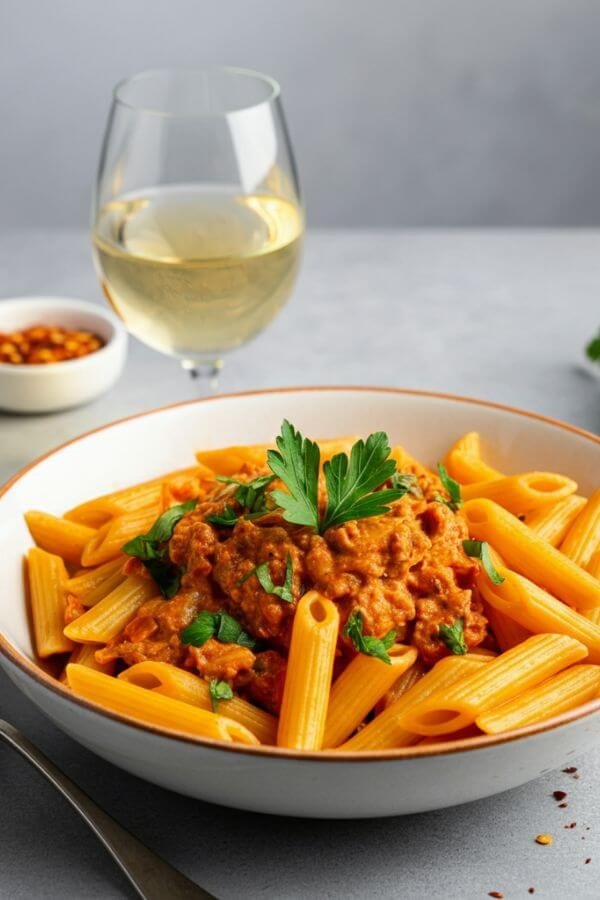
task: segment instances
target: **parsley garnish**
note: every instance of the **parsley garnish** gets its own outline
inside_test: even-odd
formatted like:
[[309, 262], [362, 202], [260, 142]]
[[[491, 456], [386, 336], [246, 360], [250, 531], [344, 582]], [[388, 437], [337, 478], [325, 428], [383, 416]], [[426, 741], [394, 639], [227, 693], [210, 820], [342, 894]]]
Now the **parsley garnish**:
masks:
[[600, 329], [597, 334], [587, 345], [585, 349], [586, 354], [590, 361], [598, 363], [600, 360]]
[[218, 711], [218, 703], [222, 700], [231, 700], [233, 697], [233, 692], [231, 686], [225, 681], [215, 679], [210, 680], [209, 689], [212, 709], [216, 714]]
[[439, 626], [439, 636], [450, 652], [456, 655], [464, 655], [469, 651], [464, 639], [464, 623], [462, 618], [458, 618], [452, 625], [443, 624]]
[[175, 565], [168, 557], [168, 549], [165, 545], [171, 538], [175, 527], [182, 517], [194, 509], [197, 503], [197, 498], [184, 503], [170, 507], [157, 519], [151, 528], [146, 534], [137, 536], [125, 544], [122, 548], [123, 552], [140, 560], [156, 582], [162, 594], [168, 599], [172, 598], [179, 589], [183, 569]]
[[[244, 482], [225, 476], [217, 476], [216, 480], [224, 483], [236, 485], [237, 488], [233, 495], [233, 499], [238, 502], [245, 512], [245, 518], [256, 518], [270, 511], [267, 502], [266, 488], [275, 480], [275, 475], [259, 476], [248, 482]], [[232, 507], [227, 505], [222, 512], [207, 516], [207, 521], [220, 526], [234, 526], [238, 518]]]
[[372, 656], [377, 658], [386, 664], [391, 665], [391, 659], [387, 652], [395, 642], [396, 634], [395, 630], [390, 630], [383, 638], [379, 638], [363, 635], [363, 614], [359, 608], [349, 615], [343, 634], [351, 638], [354, 647], [357, 651], [366, 655]]
[[235, 643], [251, 649], [255, 646], [256, 641], [246, 633], [235, 619], [223, 611], [214, 613], [205, 610], [199, 613], [195, 620], [179, 633], [182, 643], [197, 647], [201, 646], [214, 636], [220, 643]]
[[278, 450], [269, 450], [267, 454], [268, 463], [272, 471], [284, 484], [289, 491], [276, 490], [272, 492], [273, 499], [282, 510], [284, 519], [295, 524], [310, 526], [320, 533], [349, 521], [383, 514], [389, 511], [387, 504], [401, 498], [409, 490], [404, 486], [377, 491], [377, 488], [394, 475], [396, 462], [389, 458], [390, 448], [387, 435], [381, 431], [370, 435], [366, 441], [359, 440], [352, 446], [349, 459], [345, 453], [338, 454], [324, 464], [324, 474], [327, 491], [327, 502], [324, 515], [320, 518], [318, 504], [318, 485], [320, 454], [318, 445], [301, 435], [288, 421], [284, 420], [280, 436], [276, 440]]
[[445, 498], [440, 495], [435, 496], [436, 501], [444, 504], [455, 513], [462, 504], [460, 484], [453, 479], [448, 473], [446, 468], [442, 463], [438, 463], [437, 467], [440, 480], [450, 499]]
[[286, 570], [284, 584], [281, 586], [275, 586], [270, 575], [269, 566], [267, 562], [258, 565], [243, 576], [238, 582], [238, 586], [242, 584], [253, 575], [255, 575], [264, 591], [268, 594], [276, 596], [288, 603], [292, 603], [294, 600], [292, 589], [293, 585], [293, 566], [290, 554], [288, 552], [286, 560]]
[[410, 493], [416, 497], [422, 498], [423, 494], [419, 485], [417, 477], [411, 473], [405, 473], [395, 472], [389, 480], [391, 487], [395, 489], [404, 489], [406, 493]]
[[486, 541], [468, 540], [462, 540], [463, 548], [467, 556], [479, 559], [483, 567], [491, 582], [496, 585], [503, 583], [504, 577], [498, 573], [492, 562], [489, 545]]
[[210, 515], [206, 517], [207, 521], [217, 526], [230, 527], [234, 526], [237, 521], [238, 517], [236, 513], [231, 506], [226, 505], [221, 512]]

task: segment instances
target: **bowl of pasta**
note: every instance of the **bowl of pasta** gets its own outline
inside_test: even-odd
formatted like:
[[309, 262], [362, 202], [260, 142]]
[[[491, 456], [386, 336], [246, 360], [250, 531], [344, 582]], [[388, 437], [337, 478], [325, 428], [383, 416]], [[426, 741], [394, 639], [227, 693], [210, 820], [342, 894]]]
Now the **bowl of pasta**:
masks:
[[156, 410], [109, 425], [61, 446], [21, 471], [0, 492], [4, 587], [0, 601], [0, 663], [15, 684], [66, 733], [104, 758], [142, 778], [187, 795], [243, 809], [288, 815], [344, 818], [406, 814], [472, 801], [524, 783], [600, 743], [600, 490], [594, 480], [600, 458], [600, 438], [542, 416], [471, 399], [392, 388], [291, 388], [217, 397]]

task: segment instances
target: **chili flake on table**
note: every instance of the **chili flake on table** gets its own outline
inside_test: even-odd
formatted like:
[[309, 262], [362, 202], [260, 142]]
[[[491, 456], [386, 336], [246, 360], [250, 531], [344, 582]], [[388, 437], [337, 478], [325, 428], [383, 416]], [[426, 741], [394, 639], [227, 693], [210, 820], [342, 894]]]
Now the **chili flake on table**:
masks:
[[0, 333], [0, 363], [17, 365], [48, 364], [79, 358], [90, 354], [100, 349], [104, 343], [99, 336], [84, 330], [72, 330], [57, 326], [40, 324], [9, 333]]

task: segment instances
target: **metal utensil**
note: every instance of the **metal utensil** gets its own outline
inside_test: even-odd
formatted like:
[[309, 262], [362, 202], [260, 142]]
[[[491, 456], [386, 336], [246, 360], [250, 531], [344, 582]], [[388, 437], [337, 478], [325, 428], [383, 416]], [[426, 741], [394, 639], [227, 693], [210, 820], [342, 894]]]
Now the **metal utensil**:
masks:
[[201, 888], [155, 854], [105, 812], [71, 780], [66, 776], [40, 751], [12, 725], [0, 719], [0, 738], [19, 753], [44, 776], [67, 800], [100, 840], [143, 900], [215, 900], [214, 896]]

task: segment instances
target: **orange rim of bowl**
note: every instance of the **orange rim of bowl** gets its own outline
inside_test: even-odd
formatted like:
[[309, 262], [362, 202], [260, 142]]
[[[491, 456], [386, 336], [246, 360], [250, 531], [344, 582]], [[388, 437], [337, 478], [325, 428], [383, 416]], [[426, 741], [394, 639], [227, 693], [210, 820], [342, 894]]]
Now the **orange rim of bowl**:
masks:
[[[220, 751], [277, 758], [342, 763], [346, 762], [387, 761], [446, 755], [458, 752], [473, 751], [512, 742], [528, 736], [538, 735], [587, 717], [600, 710], [600, 698], [538, 724], [531, 725], [500, 735], [485, 735], [442, 742], [438, 744], [348, 753], [334, 750], [303, 752], [267, 745], [249, 746], [193, 736], [181, 731], [153, 726], [107, 709], [74, 694], [60, 682], [45, 672], [30, 659], [12, 646], [4, 634], [0, 633], [0, 652], [6, 660], [47, 690], [93, 714], [106, 717], [126, 726], [162, 737]], [[28, 472], [65, 448], [93, 435], [130, 421], [172, 409], [214, 402], [226, 399], [289, 393], [345, 391], [350, 392], [395, 394], [445, 400], [486, 407], [548, 424], [600, 445], [600, 437], [580, 428], [545, 415], [494, 402], [449, 393], [389, 387], [335, 385], [331, 386], [302, 386], [235, 392], [171, 404], [134, 414], [90, 430], [45, 453], [18, 471], [0, 489], [0, 499]]]

